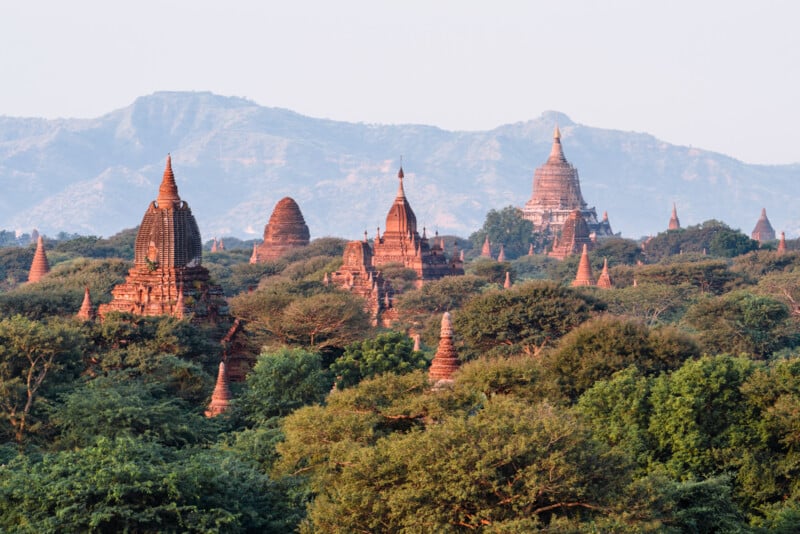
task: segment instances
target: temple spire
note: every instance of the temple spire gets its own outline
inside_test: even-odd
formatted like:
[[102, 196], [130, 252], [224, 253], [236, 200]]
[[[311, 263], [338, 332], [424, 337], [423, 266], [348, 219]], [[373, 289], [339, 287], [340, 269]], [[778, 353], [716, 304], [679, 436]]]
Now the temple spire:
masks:
[[34, 283], [39, 281], [45, 275], [50, 271], [49, 264], [44, 247], [43, 239], [41, 235], [37, 238], [37, 245], [30, 269], [29, 274], [28, 282]]
[[80, 309], [76, 315], [76, 317], [85, 321], [89, 321], [93, 319], [94, 315], [91, 300], [89, 287], [87, 285], [85, 288], [84, 298]]
[[608, 263], [607, 258], [604, 258], [604, 263], [602, 271], [597, 281], [597, 286], [601, 288], [608, 289], [613, 287], [613, 283], [610, 277], [608, 270]]
[[676, 205], [673, 201], [673, 207], [671, 217], [669, 221], [668, 230], [675, 230], [680, 229], [680, 222], [677, 214]]
[[488, 235], [487, 233], [484, 243], [482, 247], [481, 256], [491, 258], [491, 247]]
[[548, 159], [548, 163], [553, 162], [566, 162], [566, 159], [564, 155], [560, 139], [560, 130], [556, 124], [553, 136], [553, 143], [550, 155]]
[[404, 185], [403, 187], [404, 173], [401, 163], [397, 176], [399, 181], [399, 184], [397, 196], [399, 198], [405, 198]]
[[498, 262], [502, 262], [506, 261], [506, 257], [503, 244], [500, 244], [500, 249], [497, 260]]
[[459, 363], [453, 342], [453, 330], [449, 312], [445, 312], [442, 318], [439, 344], [429, 370], [429, 380], [435, 387], [452, 382], [452, 376], [459, 367]]
[[217, 380], [209, 406], [205, 413], [206, 417], [214, 417], [225, 412], [229, 407], [231, 396], [230, 390], [228, 384], [228, 379], [226, 370], [226, 366], [224, 362], [220, 362]]
[[777, 249], [778, 254], [782, 254], [786, 252], [786, 247], [785, 232], [781, 230], [780, 238]]
[[591, 286], [595, 285], [591, 268], [590, 262], [589, 262], [587, 245], [584, 244], [575, 280], [572, 282], [572, 286]]
[[171, 155], [168, 154], [165, 168], [161, 184], [159, 188], [159, 194], [157, 200], [158, 206], [162, 208], [168, 207], [177, 203], [181, 200], [178, 194], [178, 190], [175, 181], [174, 175], [171, 164]]
[[505, 280], [503, 285], [504, 289], [510, 289], [512, 285], [510, 277], [510, 272], [506, 270], [505, 276]]

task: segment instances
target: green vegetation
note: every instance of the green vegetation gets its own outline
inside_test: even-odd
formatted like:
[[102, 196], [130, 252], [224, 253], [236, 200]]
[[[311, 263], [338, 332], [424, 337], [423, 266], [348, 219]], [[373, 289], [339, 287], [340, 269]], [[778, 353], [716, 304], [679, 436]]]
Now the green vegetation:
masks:
[[[0, 252], [0, 532], [509, 532], [794, 532], [800, 519], [800, 253], [757, 250], [746, 236], [716, 221], [657, 236], [644, 245], [616, 237], [601, 242], [589, 257], [595, 270], [608, 257], [615, 289], [570, 288], [578, 261], [526, 255], [529, 241], [513, 208], [492, 213], [473, 240], [473, 253], [485, 236], [506, 246], [507, 263], [477, 258], [467, 263], [467, 275], [415, 286], [414, 273], [396, 264], [383, 272], [397, 289], [393, 331], [374, 326], [361, 298], [322, 283], [324, 274], [340, 267], [344, 241], [327, 237], [272, 263], [249, 265], [250, 246], [226, 238], [226, 250], [204, 256], [204, 263], [226, 291], [232, 315], [243, 322], [235, 347], [255, 362], [245, 382], [232, 384], [231, 409], [217, 418], [204, 417], [224, 347], [219, 343], [231, 324], [205, 325], [170, 318], [111, 314], [101, 322], [74, 319], [87, 286], [95, 303], [104, 302], [130, 266], [134, 229], [108, 239], [65, 235], [47, 242], [53, 270], [38, 284], [24, 284], [33, 249], [8, 238]], [[425, 373], [438, 341], [441, 313], [451, 312], [461, 366], [451, 386], [433, 390]], [[423, 351], [414, 351], [410, 332], [422, 335]], [[507, 271], [515, 285], [501, 288]]]

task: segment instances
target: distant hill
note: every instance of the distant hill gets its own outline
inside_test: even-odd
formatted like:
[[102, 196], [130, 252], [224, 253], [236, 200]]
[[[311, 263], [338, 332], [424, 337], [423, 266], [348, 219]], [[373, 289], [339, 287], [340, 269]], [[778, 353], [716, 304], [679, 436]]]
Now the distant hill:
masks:
[[450, 132], [432, 126], [357, 124], [306, 117], [284, 109], [263, 107], [244, 99], [192, 92], [162, 92], [137, 99], [132, 105], [91, 120], [0, 117], [0, 228], [29, 232], [34, 227], [51, 236], [61, 231], [107, 236], [138, 224], [149, 202], [156, 197], [167, 152], [171, 152], [178, 188], [198, 219], [204, 239], [218, 234], [252, 238], [260, 235], [276, 201], [288, 195], [298, 201], [314, 237], [329, 235], [355, 239], [382, 226], [397, 189], [396, 175], [401, 154], [404, 162], [406, 192], [421, 225], [438, 232], [465, 236], [481, 226], [488, 209], [523, 205], [531, 194], [533, 172], [549, 155], [554, 124], [559, 123], [566, 158], [579, 169], [584, 197], [600, 213], [608, 211], [612, 228], [630, 238], [659, 232], [666, 227], [674, 200], [683, 226], [715, 218], [750, 233], [764, 206], [776, 231], [785, 230], [791, 238], [800, 233], [800, 213], [791, 200], [800, 196], [800, 164], [775, 166], [749, 165], [733, 158], [695, 148], [670, 145], [647, 134], [607, 130], [576, 124], [561, 112], [545, 112], [538, 118], [479, 132]]

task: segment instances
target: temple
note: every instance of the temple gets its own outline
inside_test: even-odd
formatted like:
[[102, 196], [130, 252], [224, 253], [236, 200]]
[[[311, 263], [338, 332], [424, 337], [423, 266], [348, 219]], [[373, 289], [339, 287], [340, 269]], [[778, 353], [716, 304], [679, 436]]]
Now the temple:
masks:
[[49, 264], [44, 247], [43, 239], [40, 234], [37, 239], [37, 244], [36, 248], [29, 272], [28, 283], [35, 283], [39, 281], [50, 271]]
[[147, 316], [168, 315], [180, 317], [191, 314], [196, 318], [207, 318], [214, 320], [218, 316], [226, 313], [222, 289], [209, 283], [209, 273], [201, 264], [201, 239], [197, 223], [187, 203], [180, 199], [171, 164], [171, 157], [168, 156], [157, 199], [148, 206], [136, 237], [134, 248], [134, 264], [125, 281], [112, 290], [112, 301], [99, 307], [98, 313], [102, 317], [111, 312], [124, 312]]
[[576, 276], [571, 285], [574, 286], [591, 286], [595, 285], [592, 271], [588, 256], [587, 246], [584, 244]]
[[326, 272], [323, 284], [332, 283], [342, 289], [363, 297], [366, 302], [366, 311], [371, 315], [374, 325], [387, 326], [398, 317], [393, 305], [393, 291], [390, 284], [382, 278], [381, 274], [373, 265], [372, 251], [368, 242], [364, 241], [352, 241], [347, 243], [343, 256], [343, 265], [338, 271], [331, 273], [330, 278]]
[[264, 229], [263, 242], [254, 253], [255, 262], [261, 263], [278, 259], [291, 251], [308, 245], [310, 241], [310, 232], [298, 205], [291, 197], [284, 197], [276, 205]]
[[678, 217], [675, 203], [673, 203], [673, 207], [671, 217], [668, 224], [668, 230], [677, 230], [681, 228], [679, 219]]
[[591, 237], [589, 228], [582, 214], [581, 210], [575, 209], [565, 221], [562, 228], [561, 235], [554, 238], [552, 250], [547, 254], [557, 259], [563, 259], [566, 257], [577, 253], [584, 248], [591, 250], [594, 248], [594, 242]]
[[453, 342], [453, 330], [449, 312], [445, 312], [442, 317], [440, 335], [440, 339], [437, 350], [429, 368], [429, 380], [435, 387], [439, 387], [453, 381], [453, 375], [458, 369], [460, 365]]
[[533, 222], [534, 232], [555, 237], [559, 236], [568, 219], [575, 210], [579, 211], [591, 234], [600, 237], [613, 235], [606, 213], [602, 222], [598, 220], [595, 207], [588, 207], [582, 196], [577, 169], [568, 162], [564, 155], [561, 143], [559, 128], [556, 126], [550, 155], [545, 164], [536, 169], [534, 173], [532, 197], [522, 209], [524, 218]]
[[210, 403], [205, 413], [205, 417], [214, 417], [223, 413], [228, 410], [230, 403], [231, 397], [226, 370], [226, 366], [224, 362], [220, 362], [217, 380], [215, 386]]
[[399, 186], [395, 200], [386, 217], [386, 226], [382, 236], [379, 230], [373, 243], [372, 264], [376, 269], [388, 264], [398, 264], [415, 271], [417, 275], [416, 283], [418, 287], [427, 281], [436, 280], [449, 275], [464, 275], [463, 264], [457, 256], [448, 261], [441, 241], [430, 244], [424, 232], [422, 236], [418, 233], [416, 217], [406, 198], [403, 184], [404, 174], [402, 167], [398, 171]]
[[767, 216], [765, 208], [762, 208], [761, 214], [751, 234], [751, 238], [759, 242], [760, 245], [770, 241], [774, 241], [776, 238], [775, 232]]
[[605, 257], [602, 271], [596, 282], [597, 287], [605, 289], [611, 289], [613, 286], [613, 282], [609, 274], [608, 267], [608, 261]]
[[91, 321], [94, 317], [94, 312], [91, 300], [89, 287], [87, 285], [85, 288], [84, 298], [81, 307], [76, 315], [77, 318], [86, 321]]

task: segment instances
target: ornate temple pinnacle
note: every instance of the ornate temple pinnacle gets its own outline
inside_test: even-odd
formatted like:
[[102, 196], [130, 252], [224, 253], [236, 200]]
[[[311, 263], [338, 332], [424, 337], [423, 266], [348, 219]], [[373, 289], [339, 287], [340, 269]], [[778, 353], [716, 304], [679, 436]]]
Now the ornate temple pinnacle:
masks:
[[157, 200], [158, 206], [162, 208], [180, 202], [180, 198], [178, 194], [178, 190], [175, 181], [174, 175], [171, 164], [171, 155], [168, 154], [165, 168], [161, 184], [159, 188], [159, 194]]
[[397, 177], [398, 175], [399, 184], [397, 196], [399, 199], [400, 197], [404, 198], [405, 196], [403, 184], [404, 174], [403, 170], [402, 165], [400, 166]]

